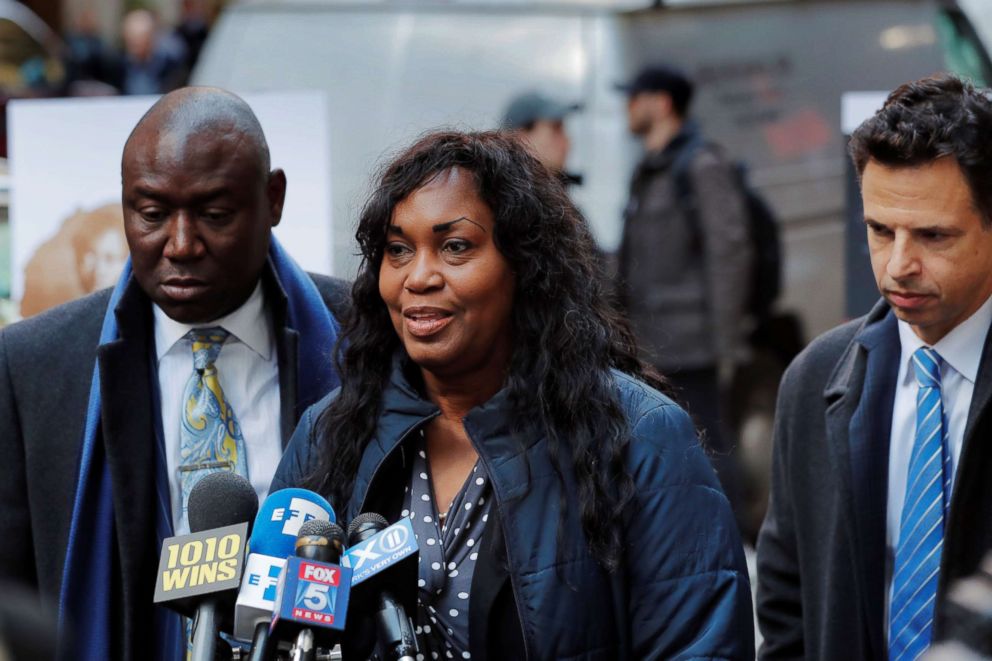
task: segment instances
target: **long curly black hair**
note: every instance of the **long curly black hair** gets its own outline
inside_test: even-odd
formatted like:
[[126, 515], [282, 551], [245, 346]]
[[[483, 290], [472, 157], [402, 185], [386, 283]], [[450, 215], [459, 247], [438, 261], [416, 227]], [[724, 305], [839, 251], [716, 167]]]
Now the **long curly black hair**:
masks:
[[401, 346], [379, 291], [379, 273], [387, 240], [387, 229], [396, 205], [440, 173], [457, 167], [472, 173], [481, 199], [493, 210], [495, 243], [515, 274], [516, 287], [511, 323], [514, 347], [505, 382], [511, 404], [522, 420], [538, 420], [546, 435], [548, 451], [559, 476], [571, 469], [577, 481], [582, 526], [592, 553], [609, 572], [616, 568], [622, 548], [620, 515], [633, 496], [633, 482], [625, 467], [625, 450], [631, 436], [610, 370], [615, 368], [662, 388], [662, 379], [638, 359], [634, 338], [612, 301], [588, 227], [558, 180], [512, 136], [496, 132], [469, 133], [446, 131], [427, 134], [384, 167], [363, 210], [356, 235], [363, 259], [352, 290], [352, 313], [344, 320], [338, 364], [343, 383], [339, 394], [319, 418], [320, 460], [307, 485], [327, 495], [336, 509], [347, 504], [362, 453], [374, 434], [383, 385], [390, 375], [392, 354]]

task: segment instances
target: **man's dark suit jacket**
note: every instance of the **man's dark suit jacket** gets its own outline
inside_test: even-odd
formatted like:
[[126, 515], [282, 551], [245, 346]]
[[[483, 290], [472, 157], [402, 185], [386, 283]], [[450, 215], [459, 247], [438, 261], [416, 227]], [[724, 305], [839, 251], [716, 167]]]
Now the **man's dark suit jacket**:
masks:
[[[43, 601], [56, 613], [69, 534], [88, 399], [95, 360], [99, 360], [101, 373], [102, 435], [111, 476], [117, 537], [115, 560], [120, 584], [111, 585], [117, 622], [115, 658], [146, 658], [152, 635], [152, 602], [158, 553], [155, 523], [155, 440], [152, 386], [154, 343], [152, 305], [132, 278], [118, 308], [119, 339], [96, 350], [111, 291], [106, 290], [58, 307], [0, 331], [0, 545], [0, 577], [38, 587]], [[275, 341], [278, 354], [283, 444], [287, 443], [301, 414], [314, 402], [297, 400], [297, 370], [301, 361], [331, 360], [331, 346], [323, 356], [298, 356], [298, 333], [287, 326], [286, 295], [269, 267], [263, 275], [267, 303], [274, 318]], [[348, 284], [341, 280], [315, 275], [310, 276], [335, 318], [340, 320], [350, 301]]]
[[[855, 661], [887, 658], [885, 613], [886, 527], [889, 439], [900, 349], [896, 320], [883, 300], [865, 317], [848, 323], [821, 336], [796, 358], [782, 379], [775, 423], [772, 492], [768, 513], [758, 541], [758, 618], [765, 641], [758, 657]], [[987, 335], [974, 390], [946, 528], [935, 613], [934, 641], [946, 636], [947, 626], [944, 599], [950, 582], [974, 572], [992, 543], [992, 358]]]

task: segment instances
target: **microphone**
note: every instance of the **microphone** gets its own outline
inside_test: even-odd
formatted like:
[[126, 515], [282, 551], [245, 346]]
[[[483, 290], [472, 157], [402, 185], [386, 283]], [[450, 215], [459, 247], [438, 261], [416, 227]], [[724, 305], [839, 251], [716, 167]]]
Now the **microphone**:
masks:
[[257, 495], [249, 482], [235, 473], [224, 471], [206, 475], [190, 490], [188, 512], [191, 534], [164, 539], [160, 558], [154, 602], [161, 603], [187, 617], [194, 617], [192, 661], [214, 661], [220, 627], [230, 621], [230, 613], [244, 567], [244, 553], [251, 522], [258, 509]]
[[[345, 535], [343, 530], [335, 524], [327, 523], [317, 519], [304, 523], [301, 527], [295, 545], [296, 557], [328, 563], [338, 563], [344, 548]], [[291, 657], [293, 661], [315, 661], [316, 648], [315, 643], [315, 638], [311, 629], [303, 628], [298, 634]]]
[[343, 564], [352, 567], [355, 572], [353, 586], [361, 585], [354, 598], [355, 608], [365, 612], [374, 610], [378, 641], [382, 649], [381, 657], [387, 661], [415, 661], [418, 651], [413, 622], [408, 613], [413, 611], [416, 598], [417, 558], [419, 552], [410, 521], [405, 518], [390, 527], [381, 515], [373, 513], [362, 513], [349, 524], [349, 547]]
[[310, 560], [327, 563], [338, 563], [344, 551], [345, 533], [337, 524], [314, 519], [303, 524], [300, 528], [299, 533], [294, 545], [296, 556]]
[[314, 519], [301, 526], [295, 547], [298, 554], [287, 559], [279, 580], [270, 630], [270, 636], [282, 641], [295, 640], [294, 658], [311, 659], [317, 647], [331, 648], [336, 644], [339, 631], [345, 628], [352, 574], [351, 570], [335, 564], [340, 558], [345, 538], [343, 530], [335, 523]]
[[299, 528], [309, 520], [335, 521], [336, 517], [332, 507], [325, 499], [312, 491], [296, 488], [289, 488], [270, 493], [259, 509], [248, 544], [249, 552], [245, 566], [244, 577], [235, 606], [233, 636], [240, 641], [252, 641], [250, 661], [263, 661], [266, 657], [266, 650], [272, 613], [275, 607], [276, 587], [287, 557], [293, 554]]

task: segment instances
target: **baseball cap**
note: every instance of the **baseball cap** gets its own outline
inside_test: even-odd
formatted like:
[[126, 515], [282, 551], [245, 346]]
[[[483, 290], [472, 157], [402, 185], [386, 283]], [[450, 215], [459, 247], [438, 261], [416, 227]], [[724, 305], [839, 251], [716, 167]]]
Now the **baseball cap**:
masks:
[[664, 65], [653, 65], [644, 68], [628, 82], [615, 84], [615, 88], [631, 96], [644, 92], [666, 92], [670, 94], [676, 107], [683, 109], [687, 107], [692, 96], [694, 87], [687, 75], [675, 67]]
[[582, 105], [578, 103], [563, 103], [536, 92], [528, 92], [515, 97], [506, 108], [501, 123], [503, 129], [517, 129], [539, 120], [560, 120], [570, 113], [581, 109]]

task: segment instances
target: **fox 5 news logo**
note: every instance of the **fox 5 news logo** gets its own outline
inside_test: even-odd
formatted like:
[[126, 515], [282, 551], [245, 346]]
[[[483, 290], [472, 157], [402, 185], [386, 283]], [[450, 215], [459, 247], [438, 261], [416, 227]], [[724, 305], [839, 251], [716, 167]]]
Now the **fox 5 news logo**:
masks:
[[337, 591], [341, 583], [341, 570], [338, 566], [320, 565], [304, 561], [300, 564], [298, 576], [299, 580], [294, 601], [293, 612], [293, 619], [304, 620], [326, 625], [333, 625], [335, 618], [335, 607], [337, 599]]
[[314, 519], [329, 520], [329, 515], [321, 506], [308, 500], [300, 498], [292, 498], [288, 508], [281, 507], [273, 509], [272, 522], [283, 522], [282, 534], [295, 537], [304, 522]]

